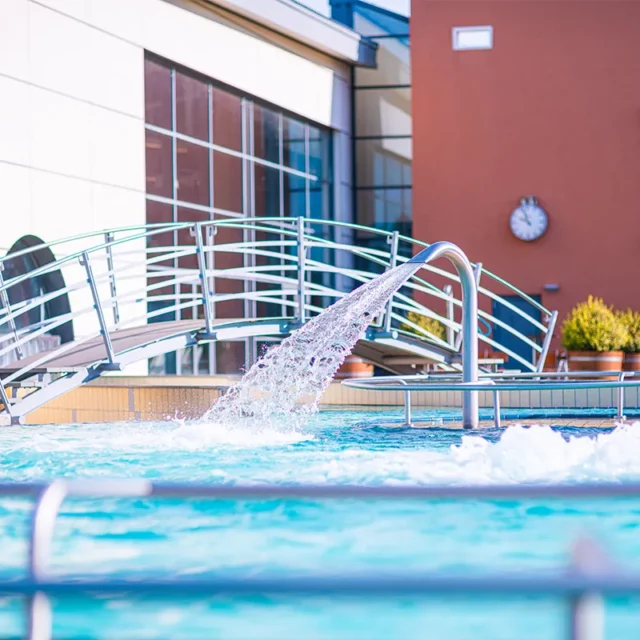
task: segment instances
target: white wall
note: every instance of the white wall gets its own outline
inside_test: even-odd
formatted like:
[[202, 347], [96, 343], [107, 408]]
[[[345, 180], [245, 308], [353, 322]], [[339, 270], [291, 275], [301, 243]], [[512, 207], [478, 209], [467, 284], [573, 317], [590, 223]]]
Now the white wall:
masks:
[[[0, 0], [0, 229], [0, 247], [8, 248], [20, 237], [30, 232], [47, 241], [111, 227], [145, 223], [144, 118], [144, 53], [145, 49], [324, 125], [330, 126], [347, 136], [350, 132], [348, 66], [305, 51], [298, 45], [282, 48], [222, 22], [211, 14], [202, 15], [202, 9], [186, 10], [163, 0]], [[345, 175], [336, 177], [336, 201], [345, 212], [350, 198], [350, 163], [341, 163]], [[89, 300], [78, 296], [71, 302], [85, 307]], [[89, 327], [76, 322], [76, 334]], [[136, 286], [143, 285], [142, 275]]]

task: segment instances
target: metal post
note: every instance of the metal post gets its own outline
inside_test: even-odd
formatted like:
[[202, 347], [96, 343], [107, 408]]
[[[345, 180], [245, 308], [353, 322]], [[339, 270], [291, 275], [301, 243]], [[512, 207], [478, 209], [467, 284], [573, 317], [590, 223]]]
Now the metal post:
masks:
[[[473, 269], [473, 277], [475, 282], [476, 288], [476, 292], [479, 287], [482, 271], [482, 263], [478, 262]], [[454, 346], [454, 350], [457, 352], [460, 352], [463, 340], [463, 332], [458, 333]]]
[[412, 426], [412, 415], [411, 392], [408, 390], [404, 392], [405, 399], [404, 397], [405, 411], [405, 426], [410, 427]]
[[[464, 252], [454, 244], [447, 242], [438, 242], [414, 255], [407, 264], [411, 264], [415, 267], [412, 273], [406, 277], [410, 277], [424, 265], [438, 258], [444, 257], [449, 259], [456, 268], [462, 287], [462, 349], [463, 381], [469, 383], [476, 383], [478, 379], [478, 318], [477, 285], [478, 276], [474, 272]], [[468, 429], [477, 428], [479, 420], [478, 413], [478, 390], [463, 390], [463, 428]]]
[[120, 320], [119, 313], [119, 307], [118, 303], [115, 276], [113, 259], [112, 244], [114, 237], [112, 232], [107, 232], [105, 235], [105, 245], [107, 257], [107, 265], [112, 303], [112, 308], [114, 321], [114, 325], [118, 325]]
[[4, 406], [4, 407], [10, 418], [12, 418], [12, 414], [10, 400], [3, 383], [0, 378], [0, 400]]
[[493, 392], [494, 417], [494, 426], [497, 428], [501, 428], [501, 409], [499, 391], [497, 387], [495, 387], [492, 392]]
[[[625, 420], [624, 410], [625, 406], [625, 391], [622, 385], [618, 388], [617, 401], [617, 419], [621, 421]], [[619, 375], [619, 382], [623, 382], [626, 376], [626, 372], [621, 372]]]
[[[34, 508], [31, 527], [29, 550], [29, 568], [31, 578], [35, 581], [42, 580], [46, 573], [55, 523], [62, 503], [67, 495], [67, 484], [63, 481], [54, 481], [41, 494]], [[28, 640], [52, 640], [52, 612], [49, 598], [44, 592], [37, 592], [28, 600]]]
[[[387, 242], [391, 245], [390, 252], [389, 265], [388, 270], [391, 270], [397, 266], [397, 261], [399, 234], [397, 230], [393, 231], [392, 235], [387, 237]], [[391, 296], [384, 312], [384, 317], [383, 330], [387, 333], [391, 331], [393, 300], [393, 296]]]
[[15, 349], [18, 360], [23, 357], [23, 353], [21, 345], [17, 344], [19, 340], [15, 320], [12, 315], [10, 303], [3, 276], [4, 264], [0, 261], [0, 301], [5, 309], [8, 316], [8, 324], [13, 335], [14, 341], [16, 344]]
[[298, 321], [303, 325], [306, 321], [306, 311], [305, 307], [306, 301], [306, 250], [304, 240], [304, 233], [305, 217], [298, 217], [297, 237], [298, 271]]
[[110, 365], [115, 365], [115, 358], [112, 343], [106, 323], [95, 280], [88, 253], [85, 250], [79, 258], [80, 264], [84, 266], [87, 274], [87, 282], [89, 285], [100, 327], [100, 332], [103, 338], [107, 357]]
[[451, 284], [446, 284], [443, 289], [444, 292], [447, 297], [446, 306], [446, 316], [450, 324], [446, 328], [447, 343], [451, 346], [454, 347], [455, 342], [454, 329], [451, 325], [454, 320], [453, 288]]
[[[585, 593], [570, 599], [569, 640], [604, 640], [604, 603], [601, 595], [597, 593]], [[582, 539], [576, 544], [573, 551], [571, 570], [586, 577], [592, 577], [607, 570], [607, 562], [598, 546], [589, 539]]]
[[543, 371], [555, 327], [557, 321], [558, 313], [557, 311], [553, 311], [550, 316], [545, 337], [543, 342], [541, 354], [540, 352], [536, 370], [539, 373]]
[[200, 278], [205, 318], [205, 333], [210, 336], [214, 333], [213, 324], [213, 310], [207, 270], [206, 258], [202, 236], [202, 223], [196, 223], [194, 227], [195, 236], [197, 248], [197, 257], [200, 274]]

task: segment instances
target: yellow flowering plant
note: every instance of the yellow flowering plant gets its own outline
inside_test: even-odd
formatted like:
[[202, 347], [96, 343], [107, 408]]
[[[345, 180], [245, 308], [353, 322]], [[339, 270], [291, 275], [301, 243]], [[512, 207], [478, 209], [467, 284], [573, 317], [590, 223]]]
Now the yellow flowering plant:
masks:
[[621, 350], [626, 347], [629, 341], [629, 334], [627, 329], [617, 313], [600, 298], [589, 296], [587, 300], [576, 305], [565, 321], [562, 328], [562, 344], [568, 351], [594, 351], [601, 352]]

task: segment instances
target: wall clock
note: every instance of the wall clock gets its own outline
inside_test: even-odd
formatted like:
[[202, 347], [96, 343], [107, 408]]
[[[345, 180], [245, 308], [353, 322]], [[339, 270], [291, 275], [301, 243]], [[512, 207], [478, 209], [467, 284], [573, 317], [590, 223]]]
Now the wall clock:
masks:
[[522, 199], [520, 205], [512, 211], [510, 218], [510, 228], [515, 237], [523, 241], [530, 242], [537, 240], [547, 231], [548, 223], [548, 216], [544, 209], [539, 206], [535, 197], [530, 196]]

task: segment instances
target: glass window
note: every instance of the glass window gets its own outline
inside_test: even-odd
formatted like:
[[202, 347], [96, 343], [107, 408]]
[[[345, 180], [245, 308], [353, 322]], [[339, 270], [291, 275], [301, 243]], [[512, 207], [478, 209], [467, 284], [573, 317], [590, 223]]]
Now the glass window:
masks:
[[149, 124], [167, 129], [171, 129], [171, 70], [150, 59], [145, 59], [145, 121]]
[[306, 168], [305, 124], [301, 122], [285, 116], [283, 119], [283, 162], [285, 166], [304, 172]]
[[213, 86], [211, 91], [213, 132], [213, 143], [217, 145], [237, 151], [242, 151], [242, 99], [236, 96]]
[[412, 162], [412, 138], [384, 138], [373, 140], [356, 140], [355, 144], [356, 158], [356, 186], [411, 186], [412, 182], [411, 170]]
[[253, 108], [254, 124], [253, 132], [254, 138], [254, 155], [259, 158], [278, 164], [280, 163], [280, 130], [279, 117], [277, 113], [265, 107], [255, 104]]
[[243, 177], [242, 158], [218, 151], [213, 151], [213, 181], [214, 185], [213, 204], [214, 208], [241, 214], [243, 211]]
[[[151, 223], [172, 222], [193, 222], [245, 215], [252, 211], [259, 216], [306, 216], [330, 220], [332, 212], [332, 185], [331, 132], [224, 90], [200, 76], [148, 59], [145, 64], [147, 220]], [[150, 308], [161, 311], [155, 321], [183, 318], [201, 319], [203, 314], [196, 254], [176, 257], [176, 247], [194, 247], [195, 241], [188, 228], [162, 232], [149, 241], [150, 259], [157, 258], [154, 266], [166, 269], [148, 276], [149, 285], [157, 284]], [[253, 304], [244, 299], [245, 282], [235, 270], [245, 267], [246, 258], [233, 244], [261, 235], [228, 226], [218, 226], [211, 264], [223, 273], [210, 280], [216, 318], [242, 318], [256, 309], [268, 315], [283, 315], [282, 304]], [[212, 347], [171, 354], [151, 364], [157, 371], [177, 372], [209, 371]], [[243, 340], [217, 347], [211, 366], [221, 373], [237, 373], [245, 360], [245, 344]], [[256, 287], [260, 292], [274, 285], [257, 282]], [[271, 264], [266, 258], [257, 258], [257, 265]], [[185, 307], [176, 310], [178, 301]], [[182, 269], [176, 277], [175, 267]], [[319, 281], [324, 275], [312, 276]], [[172, 114], [172, 98], [176, 109]]]
[[256, 163], [254, 164], [255, 178], [255, 214], [258, 216], [270, 216], [275, 217], [281, 215], [280, 206], [280, 170]]
[[356, 136], [380, 136], [411, 135], [412, 131], [411, 110], [411, 89], [356, 89], [355, 94], [356, 124]]
[[185, 74], [176, 72], [175, 76], [176, 94], [176, 127], [178, 132], [202, 140], [209, 140], [209, 125], [208, 84]]
[[177, 171], [177, 199], [186, 202], [203, 205], [209, 205], [210, 199], [209, 186], [210, 180], [209, 157], [209, 149], [177, 138], [176, 143]]
[[404, 189], [382, 188], [380, 189], [365, 189], [357, 190], [357, 203], [359, 215], [359, 223], [365, 225], [388, 231], [399, 230], [401, 234], [410, 235], [412, 217], [411, 202], [411, 189]]
[[306, 215], [306, 185], [307, 181], [302, 177], [284, 172], [284, 189], [283, 197], [284, 213], [285, 216], [298, 217]]
[[216, 352], [216, 366], [218, 374], [237, 374], [241, 373], [245, 366], [245, 343], [238, 341], [215, 342]]
[[375, 40], [377, 47], [376, 68], [355, 67], [355, 87], [371, 85], [378, 86], [395, 85], [411, 85], [410, 48], [408, 38], [383, 38]]
[[147, 130], [145, 146], [146, 148], [146, 189], [149, 194], [171, 198], [173, 194], [172, 153], [172, 138], [162, 134]]

